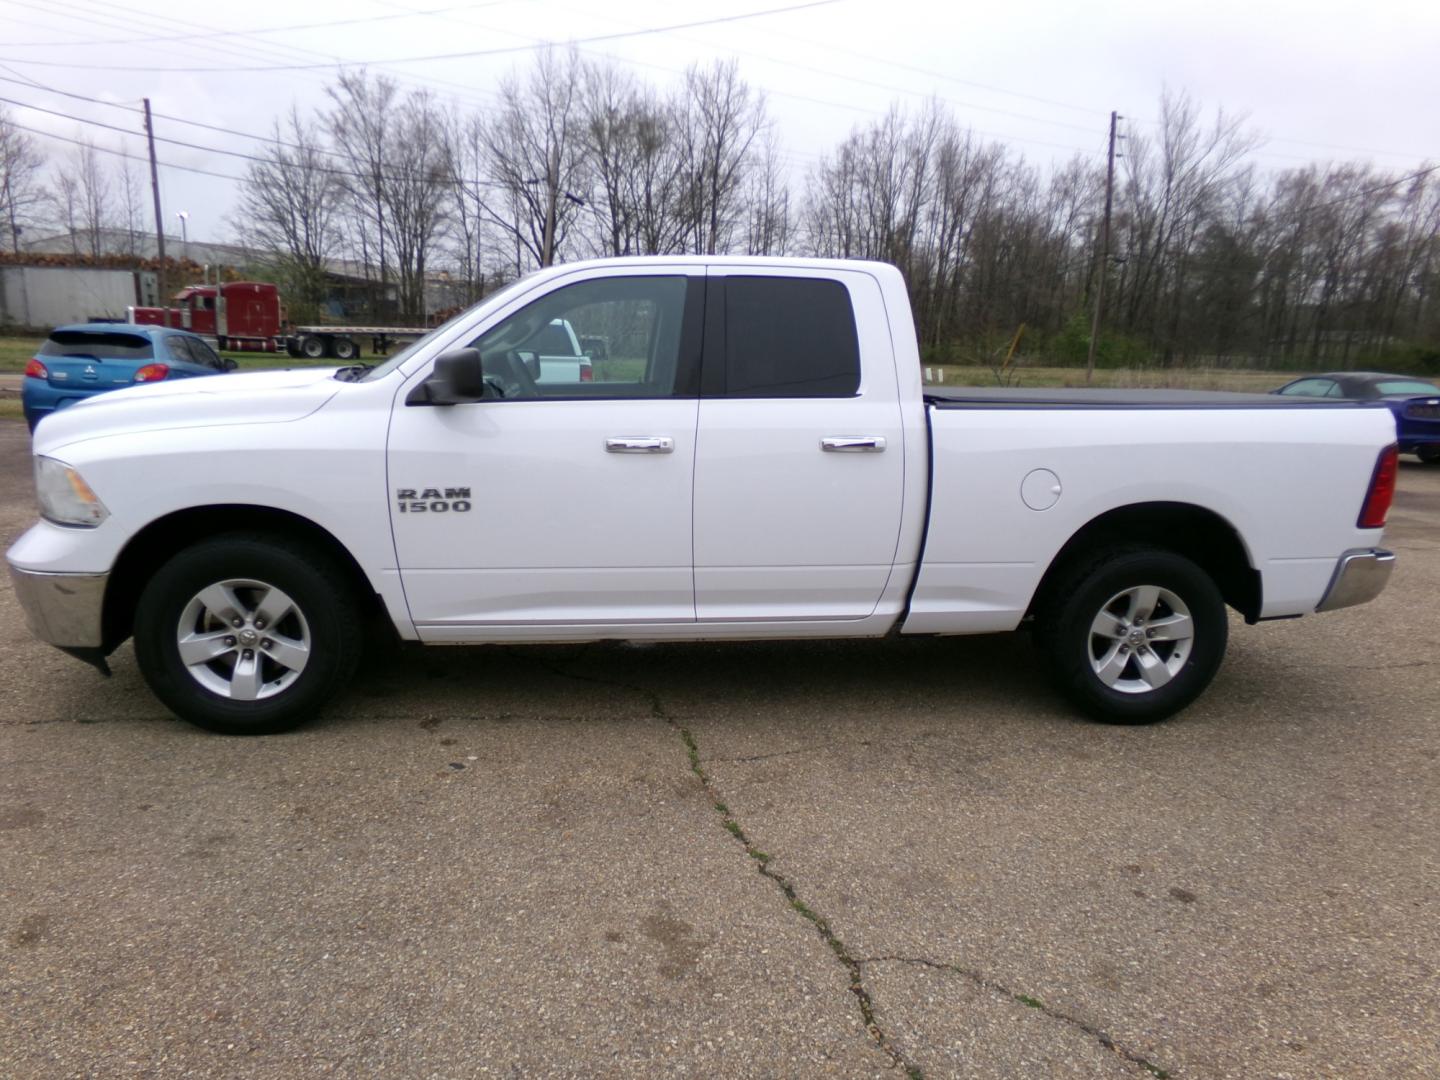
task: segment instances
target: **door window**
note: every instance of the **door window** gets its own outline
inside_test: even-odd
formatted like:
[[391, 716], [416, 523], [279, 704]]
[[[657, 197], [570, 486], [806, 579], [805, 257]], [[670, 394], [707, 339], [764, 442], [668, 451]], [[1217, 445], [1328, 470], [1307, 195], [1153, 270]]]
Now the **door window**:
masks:
[[1285, 395], [1304, 396], [1339, 396], [1339, 387], [1333, 380], [1322, 378], [1305, 378], [1297, 381], [1284, 387], [1280, 392]]
[[855, 319], [848, 290], [840, 281], [808, 278], [731, 276], [724, 278], [725, 312], [724, 387], [706, 387], [718, 396], [753, 398], [820, 398], [853, 397], [859, 392], [860, 358]]
[[553, 291], [497, 323], [470, 344], [480, 352], [487, 383], [496, 399], [581, 398], [656, 398], [695, 397], [698, 375], [700, 287], [691, 289], [685, 276], [630, 276], [582, 281]]

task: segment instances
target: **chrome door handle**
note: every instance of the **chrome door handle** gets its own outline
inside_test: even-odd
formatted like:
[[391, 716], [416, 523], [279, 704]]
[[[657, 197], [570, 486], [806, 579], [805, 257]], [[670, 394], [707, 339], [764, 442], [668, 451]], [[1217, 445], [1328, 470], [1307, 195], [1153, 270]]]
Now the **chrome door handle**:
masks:
[[610, 437], [605, 440], [605, 450], [610, 453], [672, 453], [674, 448], [674, 440], [670, 437], [657, 436], [633, 437]]
[[820, 441], [822, 451], [829, 452], [872, 453], [884, 452], [886, 445], [886, 438], [879, 436], [824, 436]]

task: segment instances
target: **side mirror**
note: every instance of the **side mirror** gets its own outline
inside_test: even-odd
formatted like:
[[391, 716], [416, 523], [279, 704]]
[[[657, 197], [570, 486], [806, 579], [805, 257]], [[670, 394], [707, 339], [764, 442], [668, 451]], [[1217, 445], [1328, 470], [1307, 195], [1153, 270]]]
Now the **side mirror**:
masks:
[[477, 401], [487, 396], [480, 352], [472, 347], [445, 352], [436, 359], [431, 372], [424, 381], [407, 396], [407, 405], [423, 405], [446, 406]]
[[228, 372], [236, 370], [239, 366], [237, 361], [232, 358], [226, 357], [221, 357], [221, 371]]

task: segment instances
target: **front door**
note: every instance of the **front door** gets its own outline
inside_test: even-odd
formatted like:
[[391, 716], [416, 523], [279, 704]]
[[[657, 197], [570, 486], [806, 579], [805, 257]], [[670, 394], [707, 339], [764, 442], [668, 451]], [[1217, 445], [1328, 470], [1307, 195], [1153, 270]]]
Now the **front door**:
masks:
[[[395, 404], [389, 443], [389, 480], [394, 534], [407, 603], [422, 640], [438, 641], [504, 637], [564, 638], [566, 627], [694, 622], [691, 513], [703, 279], [694, 268], [646, 269], [645, 274], [585, 271], [481, 330], [471, 346], [479, 349], [493, 399], [445, 407]], [[585, 382], [534, 378], [532, 358], [555, 320], [564, 320], [592, 350]]]

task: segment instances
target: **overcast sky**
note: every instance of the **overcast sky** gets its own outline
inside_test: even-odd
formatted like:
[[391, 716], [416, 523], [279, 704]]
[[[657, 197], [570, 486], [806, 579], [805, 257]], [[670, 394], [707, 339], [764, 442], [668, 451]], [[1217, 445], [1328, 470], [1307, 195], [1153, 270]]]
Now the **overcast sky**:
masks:
[[[948, 103], [960, 121], [1047, 164], [1081, 151], [1103, 155], [1109, 109], [1118, 109], [1137, 134], [1151, 130], [1162, 88], [1187, 91], [1207, 108], [1247, 113], [1253, 128], [1269, 138], [1255, 159], [1264, 168], [1355, 158], [1406, 172], [1440, 156], [1440, 1], [1372, 0], [1368, 3], [1277, 0], [1210, 0], [1206, 2], [1018, 0], [987, 4], [909, 0], [842, 0], [746, 20], [587, 44], [586, 56], [610, 56], [658, 86], [675, 83], [688, 63], [735, 57], [747, 82], [765, 91], [783, 144], [799, 175], [854, 127], [882, 114], [894, 103], [914, 109], [932, 95]], [[247, 68], [368, 61], [369, 68], [477, 109], [491, 105], [499, 78], [531, 62], [529, 52], [405, 63], [405, 58], [569, 41], [785, 7], [801, 0], [607, 0], [603, 5], [574, 0], [317, 0], [223, 5], [142, 0], [0, 0], [0, 75], [130, 106], [149, 95], [157, 112], [259, 134], [294, 101], [306, 112], [321, 107], [335, 69], [238, 71]], [[178, 233], [175, 212], [188, 210], [191, 238], [226, 240], [235, 184], [161, 167], [167, 233]], [[144, 148], [137, 115], [11, 82], [0, 82], [0, 97], [137, 130], [124, 144], [138, 155]], [[103, 146], [119, 147], [121, 135], [7, 104], [12, 120], [69, 138], [84, 130]], [[254, 151], [254, 142], [159, 119], [156, 134], [229, 149]], [[159, 148], [160, 160], [238, 175], [245, 169], [241, 160], [171, 146]], [[63, 143], [38, 139], [56, 158], [69, 151]]]

